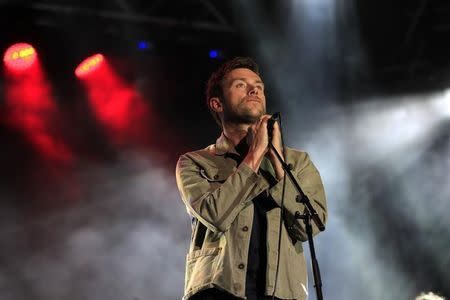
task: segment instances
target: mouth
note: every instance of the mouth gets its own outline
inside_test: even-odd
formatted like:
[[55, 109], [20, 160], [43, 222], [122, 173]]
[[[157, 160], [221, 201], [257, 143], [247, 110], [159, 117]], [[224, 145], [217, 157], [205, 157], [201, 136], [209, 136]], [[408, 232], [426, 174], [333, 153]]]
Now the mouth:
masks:
[[250, 97], [246, 99], [245, 102], [256, 102], [261, 103], [261, 99], [256, 97]]

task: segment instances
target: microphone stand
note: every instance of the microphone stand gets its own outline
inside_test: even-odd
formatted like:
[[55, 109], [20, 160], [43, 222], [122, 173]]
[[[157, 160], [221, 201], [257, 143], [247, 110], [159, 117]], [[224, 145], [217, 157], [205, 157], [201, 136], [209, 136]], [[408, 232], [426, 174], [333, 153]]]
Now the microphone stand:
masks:
[[283, 159], [273, 145], [270, 138], [269, 147], [273, 150], [287, 175], [297, 191], [298, 194], [296, 198], [296, 201], [305, 205], [305, 210], [303, 214], [298, 211], [295, 212], [295, 219], [302, 219], [305, 225], [308, 240], [312, 263], [312, 267], [314, 282], [314, 286], [316, 290], [317, 298], [319, 300], [323, 300], [322, 287], [322, 283], [320, 273], [319, 265], [316, 256], [313, 238], [312, 233], [312, 228], [311, 221], [312, 219], [320, 231], [324, 231], [325, 227], [318, 215], [316, 210], [312, 206], [311, 202], [305, 193], [304, 193], [296, 179], [293, 175], [291, 171], [291, 166], [285, 163]]

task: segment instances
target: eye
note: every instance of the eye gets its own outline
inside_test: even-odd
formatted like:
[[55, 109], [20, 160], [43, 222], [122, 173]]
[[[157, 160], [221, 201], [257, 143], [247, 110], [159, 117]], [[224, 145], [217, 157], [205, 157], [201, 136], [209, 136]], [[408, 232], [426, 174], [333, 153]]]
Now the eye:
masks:
[[244, 83], [240, 82], [238, 84], [237, 82], [235, 86], [238, 88], [241, 88], [245, 86]]

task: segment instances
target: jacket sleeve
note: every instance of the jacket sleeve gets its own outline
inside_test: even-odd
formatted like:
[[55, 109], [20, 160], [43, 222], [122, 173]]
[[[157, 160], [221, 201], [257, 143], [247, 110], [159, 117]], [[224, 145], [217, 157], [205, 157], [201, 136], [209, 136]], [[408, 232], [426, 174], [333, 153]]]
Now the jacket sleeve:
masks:
[[268, 183], [245, 164], [240, 164], [235, 171], [222, 182], [212, 182], [201, 175], [202, 167], [185, 154], [179, 158], [176, 168], [176, 179], [178, 188], [182, 199], [189, 213], [196, 218], [212, 231], [219, 232], [227, 231], [240, 211], [255, 197], [264, 190], [269, 188]]
[[[291, 155], [287, 155], [287, 162], [293, 166], [292, 172], [303, 191], [310, 200], [312, 205], [317, 212], [320, 219], [325, 225], [327, 218], [327, 204], [324, 189], [320, 175], [318, 171], [310, 159], [308, 153], [290, 150]], [[299, 219], [295, 219], [295, 211], [303, 213], [305, 209], [305, 205], [296, 201], [297, 192], [290, 180], [286, 175], [286, 185], [284, 201], [284, 218], [288, 231], [297, 239], [303, 241], [307, 241], [307, 236], [303, 220]], [[277, 204], [281, 206], [282, 193], [284, 180], [280, 180], [277, 184], [270, 189], [269, 193]], [[314, 236], [320, 231], [314, 221], [311, 221]]]

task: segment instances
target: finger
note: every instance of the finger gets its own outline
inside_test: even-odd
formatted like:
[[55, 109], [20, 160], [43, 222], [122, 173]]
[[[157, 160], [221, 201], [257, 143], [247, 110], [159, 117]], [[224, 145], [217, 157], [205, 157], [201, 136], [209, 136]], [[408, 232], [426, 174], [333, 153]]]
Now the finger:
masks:
[[277, 121], [275, 122], [274, 123], [274, 128], [276, 132], [279, 132], [280, 130], [279, 122]]
[[264, 126], [267, 131], [267, 128], [269, 121], [271, 117], [270, 115], [264, 115], [262, 119], [262, 126]]
[[260, 129], [264, 119], [263, 120], [263, 116], [261, 117], [260, 118], [256, 124], [256, 129], [259, 130]]
[[271, 116], [263, 116], [262, 120], [261, 118], [261, 122], [260, 126], [264, 126], [267, 127], [267, 122], [269, 121], [270, 117]]
[[261, 121], [266, 121], [270, 119], [271, 117], [271, 115], [265, 114], [267, 115], [262, 115], [260, 118]]
[[253, 124], [253, 127], [254, 125], [257, 130], [259, 128], [262, 121], [262, 116], [258, 121]]
[[275, 120], [274, 123], [274, 127], [279, 127], [279, 120]]
[[259, 130], [261, 130], [265, 136], [266, 134], [267, 136], [268, 128], [267, 130], [268, 124], [268, 119], [263, 119], [261, 122]]

